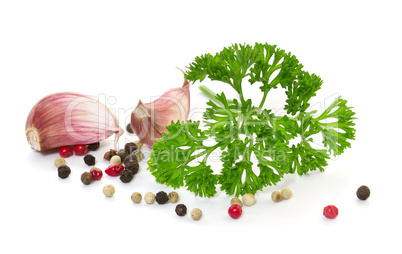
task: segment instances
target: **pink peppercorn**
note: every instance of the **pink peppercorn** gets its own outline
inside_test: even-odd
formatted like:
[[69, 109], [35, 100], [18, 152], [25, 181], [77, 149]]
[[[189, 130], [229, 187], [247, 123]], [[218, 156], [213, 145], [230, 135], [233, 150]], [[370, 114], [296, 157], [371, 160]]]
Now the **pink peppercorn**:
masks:
[[336, 206], [332, 205], [327, 205], [329, 206], [324, 207], [323, 214], [326, 218], [333, 219], [337, 217], [338, 215], [338, 208]]

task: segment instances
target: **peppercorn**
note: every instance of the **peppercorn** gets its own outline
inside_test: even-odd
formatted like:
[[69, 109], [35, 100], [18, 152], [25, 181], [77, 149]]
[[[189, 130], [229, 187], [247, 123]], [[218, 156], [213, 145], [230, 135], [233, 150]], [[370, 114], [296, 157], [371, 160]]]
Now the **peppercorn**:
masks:
[[137, 161], [135, 160], [130, 160], [126, 162], [125, 163], [125, 169], [129, 171], [134, 175], [138, 173], [139, 169], [139, 165]]
[[370, 190], [367, 186], [363, 185], [359, 187], [356, 193], [357, 197], [361, 200], [365, 200], [369, 198], [370, 194]]
[[134, 160], [138, 162], [137, 157], [132, 155], [133, 154], [128, 154], [130, 155], [126, 156], [123, 162], [123, 164], [125, 164], [129, 161], [130, 161]]
[[88, 145], [88, 149], [91, 151], [96, 151], [100, 146], [100, 142], [95, 142], [97, 143], [93, 143]]
[[124, 169], [120, 174], [120, 180], [124, 183], [128, 183], [133, 179], [134, 175], [135, 174], [133, 174], [128, 170]]
[[274, 202], [278, 202], [282, 201], [283, 198], [281, 192], [277, 191], [274, 191], [271, 195], [271, 197]]
[[133, 142], [137, 145], [138, 149], [141, 149], [143, 146], [143, 142], [140, 141], [142, 140], [138, 140]]
[[250, 193], [247, 193], [243, 195], [242, 200], [243, 204], [247, 206], [251, 206], [255, 204], [256, 202], [255, 196], [254, 195]]
[[155, 201], [155, 196], [154, 194], [150, 192], [146, 192], [144, 196], [144, 201], [148, 204], [153, 204]]
[[182, 216], [186, 215], [187, 211], [187, 207], [183, 204], [178, 204], [175, 209], [175, 211], [178, 216]]
[[134, 192], [131, 196], [131, 200], [135, 203], [137, 204], [141, 202], [142, 198], [142, 195], [138, 192]]
[[120, 156], [116, 155], [114, 155], [110, 160], [110, 164], [112, 165], [121, 164], [121, 160]]
[[106, 197], [112, 197], [114, 195], [115, 191], [115, 190], [114, 186], [110, 184], [106, 184], [103, 189], [103, 192]]
[[90, 172], [84, 172], [81, 176], [81, 180], [83, 184], [88, 185], [92, 183], [94, 181], [93, 176]]
[[130, 123], [126, 125], [126, 128], [127, 132], [133, 134], [134, 132], [132, 129], [131, 124]]
[[161, 191], [157, 193], [155, 197], [157, 203], [160, 204], [164, 204], [168, 202], [169, 200], [167, 193], [163, 191]]
[[131, 154], [132, 155], [135, 157], [138, 162], [142, 160], [144, 157], [144, 155], [141, 150], [137, 149], [138, 150], [134, 150]]
[[71, 169], [66, 165], [61, 165], [63, 166], [58, 167], [58, 176], [63, 179], [67, 178], [70, 174], [71, 173]]
[[179, 198], [179, 196], [177, 192], [172, 191], [172, 193], [171, 191], [168, 195], [169, 200], [171, 203], [175, 203], [178, 202]]
[[125, 157], [129, 154], [128, 153], [125, 149], [119, 149], [117, 153], [117, 155], [121, 158], [121, 162], [124, 161]]
[[93, 155], [87, 154], [89, 155], [85, 155], [84, 160], [85, 164], [89, 165], [87, 166], [91, 166], [95, 165], [95, 157]]
[[111, 149], [104, 154], [104, 159], [108, 161], [110, 161], [110, 160], [113, 156], [117, 155], [117, 154], [116, 150], [112, 149]]
[[289, 188], [285, 188], [281, 190], [281, 194], [283, 199], [287, 200], [287, 199], [291, 198], [292, 194], [292, 192]]
[[243, 205], [240, 199], [239, 199], [235, 197], [231, 199], [230, 204], [231, 206], [235, 204], [242, 206], [243, 206]]
[[56, 158], [56, 159], [54, 163], [54, 165], [58, 168], [61, 166], [66, 164], [66, 161], [63, 159], [65, 158], [60, 157]]
[[191, 212], [191, 217], [192, 219], [197, 221], [198, 220], [202, 217], [202, 211], [200, 209], [196, 208], [194, 208]]
[[129, 142], [131, 143], [126, 143], [124, 149], [126, 150], [128, 154], [131, 154], [133, 151], [138, 149], [137, 145], [133, 142]]

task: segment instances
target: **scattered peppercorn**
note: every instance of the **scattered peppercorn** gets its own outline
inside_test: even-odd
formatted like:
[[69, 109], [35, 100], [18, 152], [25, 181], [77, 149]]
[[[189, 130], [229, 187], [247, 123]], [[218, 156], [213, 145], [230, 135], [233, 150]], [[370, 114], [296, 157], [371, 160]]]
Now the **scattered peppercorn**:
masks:
[[274, 191], [271, 195], [272, 200], [275, 202], [280, 202], [282, 199], [283, 198], [281, 192], [277, 191]]
[[134, 175], [128, 170], [124, 169], [120, 174], [120, 180], [124, 183], [129, 183], [134, 177]]
[[235, 204], [231, 206], [230, 206], [228, 210], [228, 212], [229, 216], [233, 218], [234, 219], [236, 219], [240, 217], [242, 213], [242, 207], [239, 205]]
[[286, 200], [292, 197], [292, 192], [289, 188], [285, 188], [281, 190], [281, 192], [282, 198]]
[[126, 156], [123, 162], [123, 164], [125, 164], [129, 161], [130, 161], [134, 160], [138, 162], [137, 157], [132, 155], [133, 154], [128, 154], [130, 155]]
[[235, 197], [231, 199], [230, 204], [231, 205], [237, 204], [238, 205], [243, 206], [243, 205], [240, 199], [239, 199]]
[[97, 143], [93, 143], [88, 145], [88, 149], [91, 151], [96, 151], [100, 146], [100, 142], [95, 142]]
[[95, 165], [95, 157], [92, 155], [88, 154], [84, 156], [84, 160], [85, 164], [88, 164], [86, 165], [91, 166]]
[[106, 168], [105, 173], [110, 176], [119, 176], [122, 171], [124, 170], [124, 166], [120, 164], [114, 164], [116, 165], [111, 165]]
[[255, 204], [256, 202], [255, 196], [254, 195], [250, 193], [247, 193], [243, 195], [242, 200], [243, 204], [247, 206], [251, 206]]
[[142, 198], [142, 195], [138, 192], [134, 192], [131, 196], [131, 200], [135, 203], [137, 204], [141, 202]]
[[57, 157], [54, 163], [54, 165], [58, 168], [61, 166], [66, 164], [66, 162], [62, 157], [58, 157], [58, 159]]
[[114, 186], [110, 184], [106, 184], [103, 189], [103, 192], [106, 197], [112, 197], [114, 195], [115, 191], [115, 190]]
[[133, 151], [138, 149], [137, 145], [133, 142], [128, 142], [130, 143], [126, 143], [124, 149], [128, 152], [126, 153], [131, 154]]
[[84, 172], [81, 176], [81, 180], [83, 184], [88, 185], [92, 183], [94, 181], [93, 176], [90, 172]]
[[369, 198], [370, 194], [370, 190], [367, 186], [363, 185], [359, 187], [356, 193], [357, 197], [361, 200], [365, 200]]
[[100, 168], [92, 167], [94, 168], [91, 168], [90, 172], [92, 175], [94, 180], [100, 180], [102, 178], [103, 174], [102, 170], [98, 169]]
[[80, 145], [75, 145], [74, 148], [74, 153], [77, 155], [81, 156], [87, 154], [89, 150], [87, 146], [87, 145], [82, 144]]
[[104, 159], [108, 161], [110, 161], [110, 160], [113, 156], [117, 155], [117, 154], [116, 150], [112, 149], [111, 149], [104, 154]]
[[173, 191], [169, 193], [168, 196], [169, 200], [171, 203], [175, 203], [178, 202], [179, 198], [179, 196], [177, 192]]
[[133, 142], [137, 145], [138, 149], [141, 149], [143, 146], [143, 142], [140, 141], [142, 140], [138, 140]]
[[160, 204], [164, 204], [168, 202], [169, 200], [167, 193], [163, 191], [161, 191], [157, 193], [155, 197], [157, 203]]
[[70, 174], [71, 173], [71, 169], [66, 165], [61, 165], [63, 166], [58, 167], [58, 176], [63, 179], [67, 178]]
[[338, 215], [338, 208], [336, 206], [332, 205], [327, 205], [329, 206], [324, 207], [323, 214], [326, 218], [333, 219], [337, 217]]
[[154, 194], [150, 192], [146, 192], [144, 196], [144, 201], [148, 204], [153, 204], [155, 201], [155, 194]]
[[117, 155], [121, 158], [121, 162], [123, 162], [125, 158], [128, 154], [128, 152], [124, 149], [119, 149], [117, 153]]
[[64, 146], [59, 148], [59, 153], [61, 157], [66, 158], [67, 158], [73, 155], [73, 149], [71, 147], [67, 146]]
[[200, 209], [196, 208], [194, 208], [191, 212], [191, 217], [192, 219], [197, 221], [198, 220], [202, 217], [202, 211]]
[[111, 165], [121, 164], [122, 160], [121, 162], [121, 157], [117, 155], [113, 155], [115, 156], [111, 157], [110, 162]]
[[175, 209], [175, 211], [178, 216], [182, 216], [186, 215], [187, 211], [187, 207], [183, 204], [178, 204]]
[[129, 171], [134, 175], [138, 173], [139, 169], [139, 165], [137, 161], [135, 160], [128, 160], [130, 161], [126, 161], [124, 165], [125, 165], [125, 169]]
[[130, 123], [126, 125], [126, 128], [127, 132], [133, 134], [134, 132], [132, 129], [131, 124]]
[[144, 159], [144, 155], [141, 150], [137, 149], [138, 150], [135, 150], [130, 154], [135, 157], [137, 161], [142, 161], [140, 160]]

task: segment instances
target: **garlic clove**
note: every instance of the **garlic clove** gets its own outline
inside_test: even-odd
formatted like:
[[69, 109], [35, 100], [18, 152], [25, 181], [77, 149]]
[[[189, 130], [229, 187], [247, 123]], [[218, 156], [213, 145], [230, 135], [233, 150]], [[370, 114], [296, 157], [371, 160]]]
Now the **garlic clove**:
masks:
[[162, 138], [162, 133], [167, 131], [166, 126], [170, 125], [173, 120], [174, 122], [181, 121], [185, 121], [188, 119], [190, 107], [190, 91], [189, 89], [190, 83], [185, 77], [182, 87], [174, 88], [167, 91], [160, 97], [154, 101], [149, 103], [144, 103], [140, 100], [137, 106], [133, 111], [131, 117], [131, 126], [134, 132], [145, 145], [152, 146], [157, 139]]
[[88, 144], [95, 143], [105, 139], [116, 133], [114, 146], [117, 146], [118, 139], [123, 134], [124, 130], [119, 127], [117, 119], [113, 113], [103, 104], [92, 97], [71, 92], [62, 92], [49, 95], [43, 98], [33, 106], [27, 118], [25, 129], [28, 142], [33, 150], [42, 151], [67, 145]]

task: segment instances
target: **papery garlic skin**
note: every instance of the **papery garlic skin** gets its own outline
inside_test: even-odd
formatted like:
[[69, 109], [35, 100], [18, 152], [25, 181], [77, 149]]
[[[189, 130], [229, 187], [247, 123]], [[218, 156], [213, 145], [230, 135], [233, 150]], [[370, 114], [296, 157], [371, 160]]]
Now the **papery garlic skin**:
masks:
[[190, 92], [189, 88], [190, 84], [188, 80], [184, 79], [183, 87], [174, 88], [167, 91], [160, 97], [154, 101], [149, 103], [144, 103], [140, 100], [137, 106], [133, 111], [131, 117], [131, 126], [134, 132], [140, 139], [144, 143], [151, 147], [156, 140], [162, 137], [162, 133], [167, 131], [166, 126], [170, 125], [173, 120], [174, 122], [181, 121], [185, 121], [188, 119], [190, 107]]
[[107, 138], [116, 133], [115, 142], [116, 147], [118, 139], [125, 131], [118, 125], [118, 121], [114, 114], [103, 104], [97, 100], [89, 96], [71, 92], [62, 92], [49, 95], [37, 102], [31, 110], [27, 118], [25, 129], [27, 140], [33, 150], [42, 151], [63, 146], [82, 144], [89, 144], [98, 142]]

